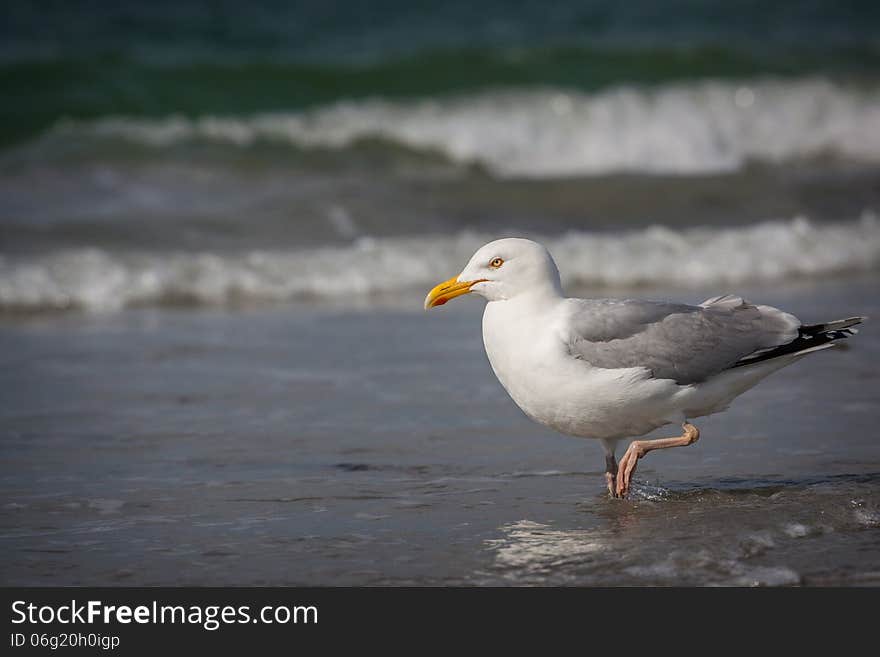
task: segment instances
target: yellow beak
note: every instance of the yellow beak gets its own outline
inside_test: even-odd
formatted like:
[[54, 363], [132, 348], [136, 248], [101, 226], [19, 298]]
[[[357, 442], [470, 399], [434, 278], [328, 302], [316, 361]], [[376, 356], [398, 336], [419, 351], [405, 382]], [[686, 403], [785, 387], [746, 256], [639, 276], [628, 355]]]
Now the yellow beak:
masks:
[[445, 304], [450, 300], [456, 297], [469, 293], [472, 286], [480, 282], [484, 282], [487, 279], [480, 279], [468, 282], [458, 282], [457, 277], [454, 277], [433, 288], [426, 297], [424, 304], [425, 310]]

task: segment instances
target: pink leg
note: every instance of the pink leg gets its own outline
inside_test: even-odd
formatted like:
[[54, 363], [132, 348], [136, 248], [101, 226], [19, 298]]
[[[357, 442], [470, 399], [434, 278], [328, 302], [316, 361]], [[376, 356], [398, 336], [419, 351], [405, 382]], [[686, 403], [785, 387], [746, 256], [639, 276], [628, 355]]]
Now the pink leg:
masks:
[[609, 492], [612, 497], [617, 497], [615, 486], [616, 478], [619, 471], [618, 466], [613, 451], [606, 455], [606, 469], [605, 476], [608, 489]]
[[616, 492], [619, 497], [625, 497], [629, 490], [632, 475], [635, 471], [638, 460], [652, 450], [691, 445], [699, 439], [701, 432], [692, 424], [686, 422], [682, 425], [683, 435], [679, 437], [666, 438], [650, 440], [636, 440], [632, 442], [620, 461], [616, 481]]

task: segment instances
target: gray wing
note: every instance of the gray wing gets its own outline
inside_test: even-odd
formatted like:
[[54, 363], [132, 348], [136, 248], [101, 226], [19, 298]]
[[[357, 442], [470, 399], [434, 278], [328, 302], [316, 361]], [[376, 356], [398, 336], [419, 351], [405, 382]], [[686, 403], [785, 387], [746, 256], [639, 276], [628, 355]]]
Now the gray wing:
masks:
[[790, 342], [798, 337], [801, 323], [796, 317], [772, 307], [753, 305], [739, 297], [728, 295], [707, 300], [698, 306], [653, 301], [603, 299], [599, 300], [569, 299], [568, 342], [570, 353], [598, 367], [611, 369], [641, 367], [648, 369], [654, 378], [670, 379], [682, 384], [701, 382], [734, 365], [742, 359]]

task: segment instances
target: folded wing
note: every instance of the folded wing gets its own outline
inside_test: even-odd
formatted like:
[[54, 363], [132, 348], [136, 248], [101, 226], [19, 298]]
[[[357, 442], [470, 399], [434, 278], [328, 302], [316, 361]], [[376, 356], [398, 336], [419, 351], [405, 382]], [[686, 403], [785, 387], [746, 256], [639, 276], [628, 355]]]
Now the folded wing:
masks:
[[701, 382], [748, 359], [792, 343], [800, 337], [801, 321], [792, 315], [770, 306], [756, 306], [739, 297], [729, 295], [710, 299], [697, 306], [653, 301], [603, 299], [568, 299], [567, 342], [571, 354], [597, 367], [612, 369], [641, 367], [649, 371], [652, 377], [672, 380], [682, 385]]

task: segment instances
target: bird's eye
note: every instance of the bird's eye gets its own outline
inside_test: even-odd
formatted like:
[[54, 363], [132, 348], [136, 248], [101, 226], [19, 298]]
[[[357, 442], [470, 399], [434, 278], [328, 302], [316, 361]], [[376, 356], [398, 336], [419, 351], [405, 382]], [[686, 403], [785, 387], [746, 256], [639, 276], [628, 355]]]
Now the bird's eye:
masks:
[[501, 257], [497, 257], [492, 260], [489, 262], [490, 267], [495, 268], [499, 268], [503, 265], [504, 261]]

